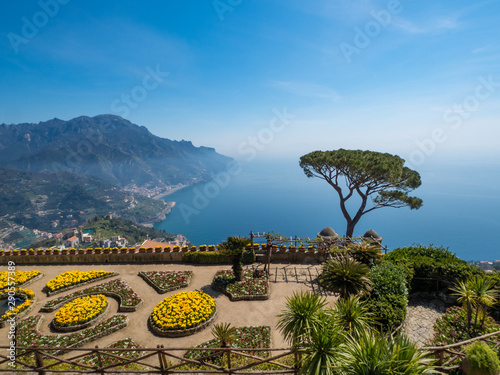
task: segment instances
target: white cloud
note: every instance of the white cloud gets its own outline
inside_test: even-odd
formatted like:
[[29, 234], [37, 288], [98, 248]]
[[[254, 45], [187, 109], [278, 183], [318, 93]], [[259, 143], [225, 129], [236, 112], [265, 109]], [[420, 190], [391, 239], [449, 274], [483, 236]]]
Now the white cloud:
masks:
[[326, 86], [305, 82], [283, 81], [272, 81], [271, 86], [275, 88], [295, 95], [311, 97], [317, 98], [324, 99], [334, 102], [340, 99], [340, 95], [334, 90]]

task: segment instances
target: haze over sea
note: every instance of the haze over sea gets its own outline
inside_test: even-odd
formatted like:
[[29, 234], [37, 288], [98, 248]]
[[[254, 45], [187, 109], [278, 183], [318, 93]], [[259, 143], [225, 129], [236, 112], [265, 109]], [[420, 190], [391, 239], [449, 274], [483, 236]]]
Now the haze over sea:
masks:
[[[284, 236], [314, 237], [323, 227], [330, 226], [341, 235], [345, 234], [346, 223], [340, 211], [337, 194], [325, 181], [315, 178], [307, 178], [300, 167], [297, 159], [241, 162], [241, 173], [231, 177], [228, 184], [215, 195], [214, 181], [191, 186], [166, 197], [170, 201], [175, 201], [176, 205], [165, 221], [155, 224], [155, 228], [184, 235], [195, 245], [218, 243], [231, 235], [249, 235], [250, 231], [259, 232], [274, 231]], [[411, 168], [421, 173], [422, 185], [411, 194], [423, 198], [424, 206], [418, 210], [385, 208], [366, 214], [356, 226], [355, 235], [359, 236], [369, 229], [375, 229], [383, 238], [383, 244], [392, 249], [417, 243], [442, 245], [464, 260], [491, 260], [500, 259], [498, 236], [500, 232], [500, 165], [457, 164], [451, 162]], [[208, 190], [210, 198], [205, 201], [199, 197], [210, 183]]]

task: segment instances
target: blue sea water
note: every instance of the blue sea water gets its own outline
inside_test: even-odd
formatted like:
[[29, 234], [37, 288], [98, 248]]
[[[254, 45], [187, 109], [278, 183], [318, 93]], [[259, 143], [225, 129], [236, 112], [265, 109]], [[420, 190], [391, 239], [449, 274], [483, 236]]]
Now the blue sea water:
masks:
[[[249, 235], [250, 231], [259, 232], [273, 231], [287, 237], [294, 236], [314, 238], [323, 227], [330, 226], [341, 235], [345, 234], [346, 222], [341, 213], [336, 192], [324, 181], [317, 178], [306, 178], [297, 160], [240, 163], [240, 171], [228, 179], [221, 179], [188, 187], [164, 198], [176, 202], [176, 206], [163, 222], [155, 223], [155, 228], [178, 234], [183, 234], [195, 245], [218, 243], [231, 235]], [[447, 247], [461, 258], [467, 260], [489, 260], [500, 259], [499, 239], [500, 227], [500, 187], [499, 166], [473, 167], [448, 163], [418, 169], [422, 178], [422, 185], [411, 194], [423, 198], [424, 204], [419, 210], [384, 208], [366, 214], [357, 225], [354, 234], [359, 236], [369, 229], [375, 229], [383, 238], [383, 243], [390, 249], [418, 243], [440, 245]]]

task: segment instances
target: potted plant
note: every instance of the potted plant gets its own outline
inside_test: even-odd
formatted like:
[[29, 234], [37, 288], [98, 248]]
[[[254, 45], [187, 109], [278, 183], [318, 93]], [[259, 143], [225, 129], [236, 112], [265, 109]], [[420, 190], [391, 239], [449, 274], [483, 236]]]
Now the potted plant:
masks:
[[12, 255], [17, 256], [20, 254], [20, 251], [16, 249], [12, 251]]
[[109, 254], [110, 253], [110, 249], [111, 248], [107, 247], [103, 249], [103, 253], [105, 254]]
[[5, 250], [4, 252], [4, 256], [10, 256], [12, 253], [12, 251], [10, 250]]
[[21, 249], [21, 255], [27, 255], [27, 249]]
[[308, 247], [308, 253], [315, 253], [315, 247], [311, 245], [309, 246]]
[[45, 249], [44, 253], [45, 255], [49, 255], [53, 254], [53, 249], [48, 248], [46, 249]]
[[258, 251], [260, 248], [259, 244], [253, 244], [253, 249], [254, 251]]
[[186, 245], [182, 247], [182, 251], [184, 252], [187, 252], [189, 249], [190, 248]]
[[298, 250], [300, 252], [305, 252], [305, 250], [306, 250], [304, 245], [302, 244], [300, 244]]
[[172, 246], [166, 246], [162, 249], [164, 250], [162, 251], [167, 253], [171, 251], [172, 250]]
[[193, 245], [192, 247], [191, 245], [190, 251], [192, 252], [196, 252], [197, 251], [197, 247]]
[[286, 252], [287, 250], [286, 246], [285, 245], [281, 245], [280, 248], [280, 252]]
[[120, 249], [120, 253], [126, 253], [128, 252], [128, 248], [126, 247], [121, 247]]
[[71, 248], [69, 252], [71, 253], [69, 254], [76, 254], [77, 251], [76, 248]]
[[43, 255], [44, 253], [44, 249], [37, 249], [36, 252], [37, 255]]
[[116, 254], [120, 251], [119, 250], [118, 247], [114, 247], [111, 249], [111, 253]]
[[94, 249], [90, 247], [86, 249], [85, 252], [87, 254], [92, 254], [94, 251]]
[[31, 247], [28, 251], [29, 255], [35, 255], [35, 250], [32, 248]]
[[271, 249], [273, 253], [277, 252], [278, 249], [277, 245], [273, 245], [272, 244]]
[[0, 256], [3, 256], [4, 254], [4, 250], [0, 250]]
[[96, 247], [94, 250], [94, 254], [101, 254], [102, 252], [102, 248], [100, 247]]
[[163, 250], [164, 249], [160, 246], [156, 246], [155, 248], [155, 252], [157, 253], [161, 253]]
[[172, 252], [179, 252], [180, 250], [180, 246], [177, 246], [177, 245], [173, 247]]
[[140, 247], [139, 249], [139, 253], [145, 253], [146, 252], [146, 248], [144, 247]]
[[58, 248], [54, 249], [53, 250], [53, 254], [55, 255], [59, 255], [60, 253], [60, 249], [56, 249]]
[[207, 250], [207, 246], [205, 243], [204, 245], [200, 245], [199, 250], [200, 251], [205, 251]]
[[153, 247], [149, 247], [147, 248], [146, 249], [147, 254], [148, 253], [152, 253], [154, 251]]
[[209, 245], [208, 247], [208, 251], [215, 251], [215, 245], [211, 244], [213, 245]]
[[85, 252], [86, 250], [82, 248], [79, 248], [77, 251], [78, 254], [85, 254]]
[[288, 251], [293, 253], [296, 252], [296, 247], [294, 245], [290, 245]]
[[136, 253], [137, 251], [138, 250], [134, 247], [129, 247], [128, 249], [128, 253]]

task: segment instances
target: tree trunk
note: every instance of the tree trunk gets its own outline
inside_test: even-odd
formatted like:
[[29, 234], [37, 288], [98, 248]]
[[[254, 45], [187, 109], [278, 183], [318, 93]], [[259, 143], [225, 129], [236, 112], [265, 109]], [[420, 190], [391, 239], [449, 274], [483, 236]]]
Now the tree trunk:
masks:
[[353, 236], [354, 228], [356, 223], [352, 222], [354, 221], [349, 221], [347, 225], [346, 235], [346, 239], [351, 239]]

